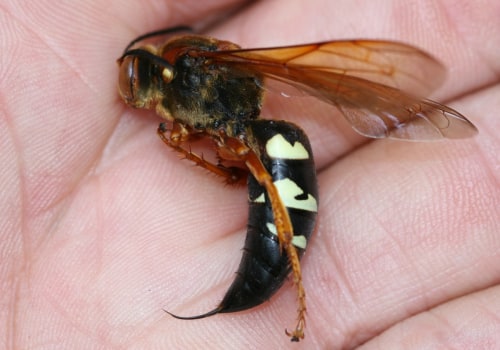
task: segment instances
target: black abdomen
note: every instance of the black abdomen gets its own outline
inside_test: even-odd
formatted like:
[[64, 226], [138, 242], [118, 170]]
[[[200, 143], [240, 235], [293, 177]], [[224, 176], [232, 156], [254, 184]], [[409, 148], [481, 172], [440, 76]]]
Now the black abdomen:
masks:
[[[305, 133], [298, 127], [288, 122], [268, 120], [256, 120], [248, 123], [248, 141], [257, 145], [260, 152], [260, 159], [270, 174], [288, 211], [294, 230], [293, 244], [297, 248], [299, 256], [303, 255], [308, 241], [315, 227], [318, 193], [316, 175], [311, 147]], [[273, 213], [267, 193], [251, 174], [249, 177], [249, 217], [247, 234], [241, 262], [235, 279], [218, 308], [218, 312], [235, 312], [256, 306], [269, 299], [282, 285], [290, 271], [289, 261], [285, 252], [280, 250], [273, 217]]]

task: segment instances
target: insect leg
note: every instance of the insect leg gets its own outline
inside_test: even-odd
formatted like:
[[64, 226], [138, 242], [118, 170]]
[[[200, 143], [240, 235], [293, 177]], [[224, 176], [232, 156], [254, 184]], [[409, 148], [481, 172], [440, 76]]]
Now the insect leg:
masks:
[[197, 155], [189, 150], [182, 148], [180, 144], [189, 140], [190, 134], [189, 130], [182, 125], [174, 122], [172, 129], [170, 132], [170, 137], [168, 137], [164, 134], [168, 131], [164, 123], [160, 124], [157, 130], [157, 133], [160, 138], [165, 144], [184, 156], [184, 158], [194, 162], [196, 165], [206, 169], [209, 171], [225, 178], [228, 184], [234, 184], [240, 182], [248, 174], [245, 170], [235, 167], [225, 167], [219, 164], [214, 164]]
[[291, 341], [298, 341], [304, 338], [305, 318], [306, 309], [305, 294], [305, 290], [302, 283], [302, 275], [299, 257], [297, 250], [292, 243], [294, 233], [290, 218], [287, 210], [274, 183], [272, 178], [260, 160], [254, 152], [250, 152], [247, 156], [246, 164], [252, 174], [259, 183], [264, 186], [268, 194], [272, 206], [277, 235], [281, 250], [287, 254], [293, 274], [293, 281], [297, 289], [298, 296], [297, 323], [295, 330], [291, 333], [286, 330], [286, 334], [291, 337]]

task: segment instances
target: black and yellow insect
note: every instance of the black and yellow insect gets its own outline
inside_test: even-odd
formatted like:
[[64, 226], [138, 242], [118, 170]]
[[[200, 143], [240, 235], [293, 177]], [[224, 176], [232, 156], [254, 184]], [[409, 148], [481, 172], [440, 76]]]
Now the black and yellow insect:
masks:
[[[318, 190], [312, 150], [308, 138], [301, 128], [289, 122], [260, 119], [265, 79], [274, 79], [291, 85], [337, 107], [356, 130], [363, 135], [376, 138], [388, 137], [419, 140], [469, 137], [476, 133], [476, 128], [462, 115], [449, 107], [419, 97], [427, 94], [441, 82], [444, 69], [435, 59], [418, 49], [401, 43], [368, 40], [336, 41], [296, 46], [260, 49], [243, 49], [232, 43], [189, 33], [189, 28], [177, 27], [145, 34], [132, 41], [118, 60], [120, 68], [119, 91], [124, 101], [132, 107], [154, 109], [159, 116], [172, 123], [169, 128], [162, 122], [157, 133], [165, 143], [202, 167], [224, 177], [230, 184], [239, 181], [246, 172], [239, 168], [210, 163], [181, 146], [194, 136], [207, 136], [214, 141], [220, 159], [239, 162], [248, 170], [249, 212], [248, 230], [243, 255], [236, 278], [219, 305], [213, 310], [199, 316], [176, 318], [193, 319], [251, 308], [269, 299], [281, 286], [291, 272], [298, 292], [298, 318], [295, 330], [288, 334], [293, 342], [304, 338], [306, 303], [299, 260], [315, 227], [318, 204]], [[161, 45], [143, 43], [151, 38], [169, 36]]]

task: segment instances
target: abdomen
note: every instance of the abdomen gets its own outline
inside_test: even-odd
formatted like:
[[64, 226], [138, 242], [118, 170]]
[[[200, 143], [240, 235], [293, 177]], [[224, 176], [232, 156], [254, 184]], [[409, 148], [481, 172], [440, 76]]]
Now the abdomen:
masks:
[[[271, 176], [288, 211], [294, 231], [294, 237], [292, 243], [298, 251], [299, 257], [303, 255], [315, 226], [317, 211], [318, 195], [316, 174], [312, 152], [308, 138], [298, 126], [284, 121], [262, 120], [255, 120], [248, 123], [247, 134], [248, 140], [259, 148], [261, 161]], [[289, 261], [286, 253], [280, 249], [275, 227], [272, 208], [266, 190], [249, 174], [248, 184], [249, 196], [249, 214], [247, 234], [241, 261], [234, 281], [217, 309], [219, 313], [240, 311], [256, 306], [269, 299], [283, 284], [290, 271]]]

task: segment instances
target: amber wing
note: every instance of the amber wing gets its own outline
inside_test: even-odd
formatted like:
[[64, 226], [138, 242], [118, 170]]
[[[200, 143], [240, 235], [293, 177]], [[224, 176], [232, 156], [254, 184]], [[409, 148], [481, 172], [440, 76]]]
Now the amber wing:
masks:
[[200, 53], [210, 59], [206, 62], [237, 66], [237, 68], [261, 72], [268, 77], [291, 85], [337, 107], [358, 133], [369, 137], [380, 138], [387, 137], [411, 140], [429, 140], [443, 138], [463, 138], [473, 136], [477, 131], [473, 124], [458, 112], [446, 106], [424, 98], [442, 83], [445, 75], [445, 69], [435, 58], [414, 47], [396, 42], [360, 40], [352, 41], [337, 41], [297, 46], [260, 49], [247, 49]]

